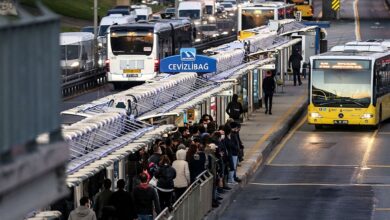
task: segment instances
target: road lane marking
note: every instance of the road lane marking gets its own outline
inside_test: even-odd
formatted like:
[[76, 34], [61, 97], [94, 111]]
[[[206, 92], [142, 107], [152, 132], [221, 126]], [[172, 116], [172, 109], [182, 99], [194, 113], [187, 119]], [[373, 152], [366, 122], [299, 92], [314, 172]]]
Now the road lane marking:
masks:
[[271, 154], [266, 164], [268, 165], [272, 163], [272, 162], [279, 153], [284, 147], [287, 141], [290, 140], [293, 135], [306, 121], [306, 116], [302, 117], [300, 121], [288, 134], [285, 138], [283, 138], [282, 142], [277, 145], [275, 149]]
[[254, 146], [250, 149], [247, 155], [249, 156], [247, 157], [254, 155], [256, 151], [260, 150], [259, 149], [270, 136], [275, 133], [278, 128], [280, 128], [282, 123], [286, 121], [289, 116], [291, 115], [294, 110], [298, 108], [298, 104], [299, 105], [303, 102], [306, 97], [306, 94], [304, 94], [296, 101], [292, 107], [290, 107], [288, 111], [274, 124], [268, 132], [264, 134], [262, 138], [256, 142]]
[[332, 186], [337, 187], [356, 186], [360, 186], [379, 187], [390, 187], [390, 184], [366, 184], [362, 183], [360, 184], [336, 183], [267, 183], [255, 182], [251, 182], [250, 185], [267, 186]]
[[367, 165], [367, 167], [372, 168], [390, 168], [390, 165], [383, 165], [369, 164], [371, 165]]
[[277, 164], [273, 163], [271, 164], [267, 164], [267, 166], [282, 167], [357, 167], [360, 165], [346, 165], [328, 164]]
[[356, 41], [361, 41], [360, 23], [360, 19], [358, 9], [358, 4], [359, 0], [355, 0], [353, 4], [354, 13], [355, 17], [355, 35]]
[[390, 211], [390, 208], [374, 208], [375, 211]]
[[390, 133], [390, 132], [380, 132], [379, 134], [389, 135]]
[[365, 170], [370, 167], [367, 167], [367, 163], [370, 156], [370, 154], [372, 150], [375, 139], [379, 131], [379, 129], [378, 129], [374, 131], [374, 132], [371, 136], [368, 142], [366, 151], [365, 152], [360, 166], [361, 168], [358, 172], [357, 177], [356, 179], [358, 183], [360, 183], [362, 182], [364, 170]]

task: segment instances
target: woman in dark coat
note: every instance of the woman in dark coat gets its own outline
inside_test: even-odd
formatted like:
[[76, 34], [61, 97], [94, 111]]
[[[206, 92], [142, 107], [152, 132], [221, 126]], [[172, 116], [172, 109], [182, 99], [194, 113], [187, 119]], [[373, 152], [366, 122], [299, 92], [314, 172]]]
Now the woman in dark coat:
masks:
[[173, 181], [176, 177], [176, 173], [175, 169], [171, 167], [170, 161], [168, 156], [167, 155], [163, 155], [160, 160], [159, 167], [155, 173], [155, 177], [157, 178], [157, 184], [156, 188], [158, 189], [159, 198], [160, 202], [161, 210], [165, 209], [167, 207], [171, 207], [172, 205], [172, 197], [174, 189], [174, 181]]

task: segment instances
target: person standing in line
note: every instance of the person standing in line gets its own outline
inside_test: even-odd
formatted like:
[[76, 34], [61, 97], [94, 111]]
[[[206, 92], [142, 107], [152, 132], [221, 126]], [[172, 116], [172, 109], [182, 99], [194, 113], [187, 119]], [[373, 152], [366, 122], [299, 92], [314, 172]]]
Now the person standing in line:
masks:
[[141, 184], [134, 188], [133, 195], [134, 202], [136, 210], [137, 215], [139, 220], [153, 220], [153, 204], [154, 206], [154, 210], [158, 215], [161, 211], [160, 207], [159, 198], [156, 189], [149, 185], [147, 175], [144, 173], [140, 173], [139, 177]]
[[176, 200], [184, 193], [188, 186], [190, 182], [190, 174], [188, 162], [186, 161], [186, 157], [187, 151], [183, 149], [181, 149], [176, 152], [176, 156], [177, 160], [174, 161], [172, 165], [176, 172], [176, 177], [174, 180], [175, 194]]
[[125, 182], [122, 178], [117, 181], [117, 186], [118, 190], [112, 194], [110, 201], [110, 205], [111, 203], [115, 208], [115, 214], [118, 220], [127, 220], [132, 219], [136, 217], [134, 211], [134, 203], [133, 205], [132, 195], [128, 192], [124, 190], [125, 186]]
[[173, 181], [176, 177], [176, 172], [174, 168], [170, 165], [170, 161], [168, 156], [163, 154], [159, 163], [159, 167], [155, 173], [155, 177], [157, 178], [157, 186], [159, 197], [161, 208], [163, 210], [167, 207], [171, 208], [172, 202], [172, 197], [174, 189], [174, 181]]
[[302, 84], [300, 76], [300, 72], [301, 62], [303, 59], [298, 50], [299, 49], [295, 49], [291, 55], [289, 59], [289, 66], [292, 67], [293, 72], [294, 86], [296, 86], [296, 82], [298, 78], [299, 87]]
[[226, 110], [226, 112], [229, 116], [231, 118], [235, 120], [233, 121], [240, 122], [240, 117], [243, 112], [244, 112], [243, 109], [242, 105], [239, 101], [238, 103], [238, 96], [237, 94], [233, 94], [232, 101], [228, 103]]
[[80, 206], [71, 212], [68, 218], [68, 220], [96, 220], [96, 216], [95, 212], [91, 209], [90, 210], [91, 204], [91, 202], [88, 197], [85, 196], [80, 199]]
[[237, 184], [235, 180], [234, 179], [235, 170], [237, 166], [238, 152], [238, 145], [237, 147], [231, 136], [232, 129], [229, 124], [226, 124], [224, 129], [225, 139], [224, 137], [223, 143], [225, 146], [227, 150], [228, 154], [229, 174], [228, 175], [228, 184], [234, 185]]
[[275, 88], [275, 81], [271, 71], [267, 71], [266, 76], [263, 80], [263, 84], [262, 86], [264, 94], [265, 107], [266, 109], [265, 114], [269, 114], [272, 115], [272, 101], [273, 95]]
[[110, 189], [111, 187], [111, 180], [109, 179], [105, 179], [103, 185], [104, 189], [102, 191], [98, 193], [95, 199], [94, 211], [96, 212], [97, 216], [98, 219], [102, 219], [103, 215], [103, 209], [105, 206], [109, 206], [110, 196], [111, 198], [112, 192]]

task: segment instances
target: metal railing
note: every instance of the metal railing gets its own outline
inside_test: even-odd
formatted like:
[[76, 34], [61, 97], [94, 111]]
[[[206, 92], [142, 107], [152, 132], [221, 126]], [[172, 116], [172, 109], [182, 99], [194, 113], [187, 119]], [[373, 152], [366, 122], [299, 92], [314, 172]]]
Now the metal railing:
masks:
[[174, 220], [199, 220], [203, 218], [212, 208], [212, 196], [213, 192], [214, 176], [207, 170], [198, 176], [194, 182], [189, 186], [185, 192], [173, 205], [171, 212], [167, 207], [154, 219], [159, 220], [167, 220], [165, 219]]
[[105, 68], [96, 68], [94, 69], [76, 73], [69, 75], [63, 75], [62, 78], [62, 85], [61, 83], [62, 91], [62, 96], [65, 97], [73, 95], [82, 91], [85, 91], [106, 83], [106, 73], [104, 69]]

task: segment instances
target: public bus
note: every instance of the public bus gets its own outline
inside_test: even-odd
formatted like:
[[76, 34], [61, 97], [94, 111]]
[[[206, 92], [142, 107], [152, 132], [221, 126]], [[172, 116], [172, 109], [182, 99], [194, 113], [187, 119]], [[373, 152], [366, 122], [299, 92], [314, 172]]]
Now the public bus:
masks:
[[269, 20], [295, 19], [294, 10], [294, 4], [288, 4], [281, 2], [262, 2], [260, 3], [248, 4], [240, 6], [238, 10], [238, 23], [239, 39], [244, 39], [254, 35], [252, 32], [248, 32], [244, 30], [246, 30], [255, 28], [263, 26], [268, 24]]
[[109, 28], [107, 46], [107, 55], [108, 59], [106, 61], [108, 81], [113, 83], [115, 87], [122, 82], [128, 82], [145, 81], [154, 78], [159, 71], [159, 60], [169, 56], [179, 54], [179, 49], [183, 47], [191, 47], [193, 38], [192, 27], [190, 21], [186, 19], [173, 19], [171, 20], [162, 20], [155, 22], [141, 22], [124, 25], [114, 25]]
[[351, 42], [341, 46], [333, 47], [330, 52], [310, 57], [311, 66], [310, 81], [309, 85], [310, 89], [308, 112], [307, 118], [309, 124], [313, 124], [317, 129], [325, 125], [366, 125], [375, 127], [379, 126], [380, 122], [390, 117], [390, 50], [389, 52], [390, 41], [385, 41], [381, 42]]

